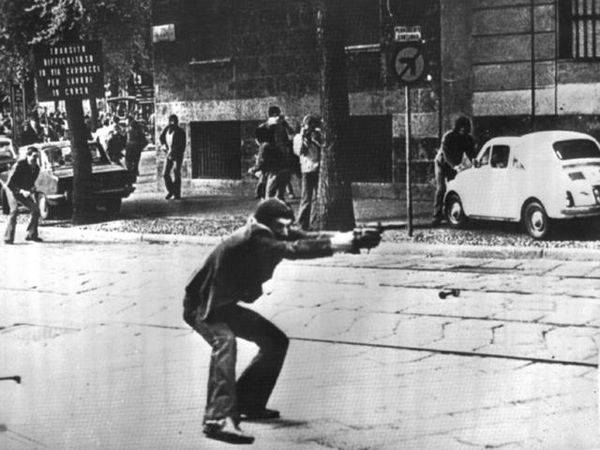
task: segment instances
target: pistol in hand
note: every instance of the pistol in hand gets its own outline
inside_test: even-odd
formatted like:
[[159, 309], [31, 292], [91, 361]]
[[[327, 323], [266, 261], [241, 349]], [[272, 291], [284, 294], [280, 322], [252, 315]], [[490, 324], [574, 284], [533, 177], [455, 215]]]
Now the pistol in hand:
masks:
[[384, 230], [380, 227], [358, 227], [353, 230], [353, 249], [352, 253], [360, 253], [360, 249], [365, 249], [369, 250], [373, 248], [378, 246], [381, 240], [381, 236]]

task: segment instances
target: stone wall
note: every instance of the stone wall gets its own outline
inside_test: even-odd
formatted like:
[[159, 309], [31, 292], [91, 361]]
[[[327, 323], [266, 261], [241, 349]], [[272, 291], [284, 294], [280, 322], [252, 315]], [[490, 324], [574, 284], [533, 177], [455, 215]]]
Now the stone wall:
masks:
[[[235, 120], [245, 122], [264, 120], [268, 106], [275, 104], [280, 106], [293, 125], [297, 125], [306, 113], [319, 113], [319, 68], [313, 6], [312, 1], [272, 0], [154, 0], [153, 19], [155, 25], [170, 23], [175, 24], [176, 42], [161, 42], [154, 45], [154, 76], [156, 87], [156, 112], [157, 134], [166, 125], [168, 114], [177, 114], [184, 127], [195, 121]], [[404, 91], [398, 86], [384, 85], [380, 52], [351, 52], [347, 57], [351, 115], [390, 115], [396, 147], [404, 134]], [[381, 38], [379, 2], [371, 0], [346, 0], [348, 7], [348, 45], [378, 44]], [[438, 139], [438, 98], [432, 88], [413, 90], [412, 98], [414, 138]], [[253, 127], [241, 125], [241, 143], [244, 157], [243, 172], [252, 157]], [[184, 166], [187, 177], [191, 176], [191, 146], [189, 140]], [[395, 11], [406, 11], [406, 1], [393, 0], [389, 3]], [[413, 5], [437, 4], [437, 0], [412, 0]], [[424, 27], [429, 34], [438, 29], [435, 20]], [[160, 173], [163, 162], [159, 156], [158, 169]], [[415, 5], [413, 12], [421, 13]], [[424, 8], [429, 15], [432, 9]]]
[[570, 27], [556, 27], [565, 18], [557, 16], [556, 2], [552, 0], [534, 0], [535, 108], [536, 117], [533, 125], [530, 117], [532, 110], [532, 63], [531, 0], [471, 0], [472, 27], [470, 34], [470, 45], [472, 49], [472, 109], [480, 142], [489, 136], [504, 134], [519, 134], [540, 129], [567, 129], [581, 131], [597, 136], [600, 108], [600, 62], [558, 58], [557, 29], [569, 32]]

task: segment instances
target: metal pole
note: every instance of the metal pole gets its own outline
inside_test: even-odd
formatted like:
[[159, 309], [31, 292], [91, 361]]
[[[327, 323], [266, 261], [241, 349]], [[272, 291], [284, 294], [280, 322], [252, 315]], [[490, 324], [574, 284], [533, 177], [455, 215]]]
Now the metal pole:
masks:
[[405, 109], [406, 113], [405, 122], [405, 148], [406, 156], [405, 154], [406, 170], [406, 191], [407, 213], [407, 228], [408, 236], [412, 237], [413, 233], [412, 220], [413, 213], [412, 208], [412, 197], [411, 182], [410, 163], [411, 159], [410, 148], [411, 126], [410, 88], [405, 84]]
[[536, 90], [535, 85], [536, 81], [535, 68], [535, 0], [530, 0], [530, 4], [531, 40], [531, 131], [535, 131], [535, 127], [536, 105], [535, 106], [536, 98]]

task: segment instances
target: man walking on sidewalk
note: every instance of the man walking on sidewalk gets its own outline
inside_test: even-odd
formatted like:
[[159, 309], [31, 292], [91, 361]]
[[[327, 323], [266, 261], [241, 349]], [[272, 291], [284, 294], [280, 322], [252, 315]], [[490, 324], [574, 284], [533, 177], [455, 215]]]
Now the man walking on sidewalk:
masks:
[[31, 219], [27, 229], [26, 241], [42, 242], [38, 235], [38, 224], [40, 215], [40, 211], [34, 197], [35, 191], [35, 183], [40, 171], [38, 163], [39, 152], [37, 148], [33, 147], [29, 147], [26, 154], [26, 158], [18, 161], [13, 167], [10, 174], [4, 189], [5, 195], [10, 211], [3, 241], [7, 244], [13, 244], [14, 242], [19, 203], [27, 207], [30, 211]]
[[[160, 142], [167, 152], [163, 176], [167, 193], [166, 199], [174, 198], [180, 200], [181, 192], [181, 168], [185, 150], [186, 142], [186, 133], [178, 124], [178, 117], [174, 114], [169, 116], [169, 125], [163, 131], [160, 136]], [[173, 178], [171, 175], [173, 172]]]
[[[271, 278], [276, 267], [284, 259], [305, 259], [329, 256], [338, 251], [351, 251], [378, 246], [380, 235], [355, 236], [353, 232], [324, 235], [310, 235], [290, 229], [294, 216], [292, 210], [282, 201], [273, 198], [262, 201], [246, 225], [216, 247], [201, 267], [195, 271], [186, 287], [183, 319], [210, 344], [212, 349], [204, 423], [204, 433], [210, 438], [237, 443], [252, 443], [254, 438], [240, 430], [239, 420], [277, 419], [280, 412], [266, 408], [284, 361], [289, 341], [285, 334], [270, 322], [252, 310], [239, 306], [238, 302], [252, 303], [262, 295], [262, 284]], [[259, 352], [236, 382], [235, 376], [236, 356], [236, 336], [258, 344]]]

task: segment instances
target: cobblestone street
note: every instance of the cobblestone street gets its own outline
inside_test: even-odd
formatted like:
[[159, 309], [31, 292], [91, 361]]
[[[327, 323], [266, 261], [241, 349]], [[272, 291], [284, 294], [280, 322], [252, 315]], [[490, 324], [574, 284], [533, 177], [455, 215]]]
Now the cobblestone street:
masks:
[[[395, 254], [387, 247], [372, 253], [281, 264], [264, 297], [251, 306], [272, 320], [292, 338], [289, 354], [269, 405], [282, 411], [282, 421], [245, 424], [245, 429], [257, 436], [255, 448], [380, 448], [393, 449], [510, 448], [545, 449], [600, 448], [598, 416], [597, 341], [600, 334], [600, 263], [568, 261], [450, 258]], [[209, 346], [181, 320], [182, 285], [211, 248], [184, 244], [83, 244], [49, 242], [43, 245], [23, 244], [2, 248], [0, 288], [0, 376], [21, 375], [23, 384], [0, 381], [0, 448], [225, 448], [230, 446], [204, 439], [201, 430], [209, 356]], [[247, 364], [255, 352], [253, 344], [239, 342], [239, 368]], [[461, 288], [460, 297], [438, 298], [439, 288]]]

